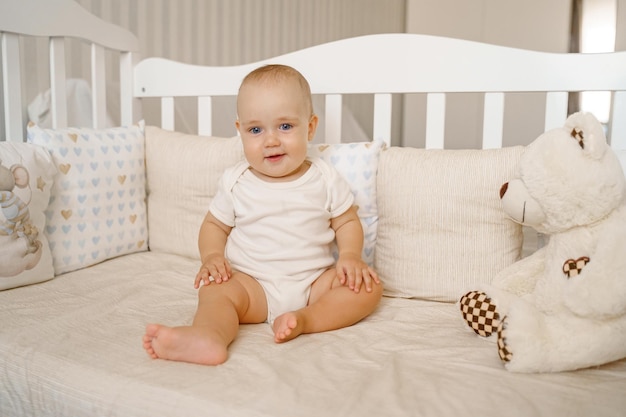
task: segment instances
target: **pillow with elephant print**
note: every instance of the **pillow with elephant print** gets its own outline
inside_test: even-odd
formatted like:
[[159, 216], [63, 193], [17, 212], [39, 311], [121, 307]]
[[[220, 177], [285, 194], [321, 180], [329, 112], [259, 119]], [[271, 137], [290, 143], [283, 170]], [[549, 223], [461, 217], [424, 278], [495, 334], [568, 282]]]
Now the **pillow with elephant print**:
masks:
[[55, 168], [49, 154], [44, 148], [26, 143], [5, 141], [0, 143], [0, 290], [42, 282], [54, 277], [52, 258], [48, 242], [44, 232], [45, 222], [45, 214], [54, 180]]

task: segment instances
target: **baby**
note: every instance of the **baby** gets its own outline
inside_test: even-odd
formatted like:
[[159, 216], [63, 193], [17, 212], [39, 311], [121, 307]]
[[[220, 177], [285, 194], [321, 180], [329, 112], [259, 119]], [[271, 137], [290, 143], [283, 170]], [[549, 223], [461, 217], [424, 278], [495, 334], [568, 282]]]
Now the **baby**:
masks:
[[[286, 342], [304, 333], [322, 332], [353, 325], [373, 312], [382, 297], [382, 286], [377, 273], [362, 260], [363, 231], [349, 186], [332, 167], [319, 159], [307, 157], [307, 148], [316, 131], [318, 119], [313, 110], [310, 88], [305, 78], [293, 68], [282, 65], [269, 65], [254, 70], [244, 78], [238, 93], [236, 126], [241, 137], [246, 160], [225, 171], [199, 232], [199, 247], [202, 265], [193, 283], [199, 291], [197, 310], [191, 326], [170, 327], [149, 323], [142, 344], [151, 357], [211, 365], [222, 364], [228, 358], [228, 347], [238, 334], [239, 324], [269, 322], [272, 326], [275, 343]], [[335, 239], [339, 257], [335, 262], [330, 249]]]

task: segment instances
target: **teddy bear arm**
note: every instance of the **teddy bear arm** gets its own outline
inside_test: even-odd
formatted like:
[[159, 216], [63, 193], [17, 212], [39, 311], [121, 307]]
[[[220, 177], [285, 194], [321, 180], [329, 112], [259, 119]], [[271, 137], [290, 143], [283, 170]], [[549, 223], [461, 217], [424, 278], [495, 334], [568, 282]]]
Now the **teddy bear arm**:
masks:
[[[590, 263], [581, 275], [569, 279], [564, 294], [564, 303], [567, 308], [578, 316], [599, 319], [610, 319], [626, 315], [626, 281], [620, 278], [620, 271], [606, 270], [601, 267], [598, 268]], [[621, 268], [626, 268], [626, 262], [622, 262]]]
[[530, 255], [512, 264], [498, 273], [494, 278], [492, 285], [497, 288], [519, 296], [532, 293], [539, 278], [544, 270], [546, 255], [546, 247], [542, 247]]
[[588, 262], [584, 264], [579, 273], [567, 279], [563, 298], [566, 307], [576, 315], [601, 319], [613, 318], [626, 315], [626, 257], [623, 252], [626, 247], [626, 206], [622, 206], [615, 214], [605, 221], [605, 224], [597, 235], [597, 243], [594, 251], [589, 254]]

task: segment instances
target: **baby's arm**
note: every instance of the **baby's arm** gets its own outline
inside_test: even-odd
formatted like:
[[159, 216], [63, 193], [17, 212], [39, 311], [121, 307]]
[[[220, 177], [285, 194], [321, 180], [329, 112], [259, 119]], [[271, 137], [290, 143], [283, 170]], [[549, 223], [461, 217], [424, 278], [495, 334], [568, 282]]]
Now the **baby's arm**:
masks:
[[363, 242], [364, 238], [362, 226], [357, 214], [358, 206], [353, 206], [341, 215], [335, 218], [331, 219], [331, 226], [334, 230], [336, 235], [336, 239], [339, 255], [336, 266], [337, 274], [340, 282], [356, 292], [359, 292], [363, 283], [367, 292], [372, 292], [372, 280], [377, 284], [381, 284], [379, 278], [376, 272], [363, 261], [362, 256]]
[[194, 287], [199, 288], [201, 281], [205, 285], [209, 285], [210, 281], [209, 277], [212, 276], [214, 280], [218, 284], [229, 279], [231, 274], [230, 264], [226, 259], [224, 255], [227, 238], [232, 228], [224, 224], [218, 220], [209, 212], [208, 212], [201, 226], [199, 234], [198, 243], [202, 264], [201, 268], [195, 278]]

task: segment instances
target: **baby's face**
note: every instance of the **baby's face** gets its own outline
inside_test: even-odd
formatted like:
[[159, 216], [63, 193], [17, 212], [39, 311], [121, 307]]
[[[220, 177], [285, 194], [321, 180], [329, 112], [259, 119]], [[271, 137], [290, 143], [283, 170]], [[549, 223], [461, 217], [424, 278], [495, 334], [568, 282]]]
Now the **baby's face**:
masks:
[[317, 117], [312, 114], [296, 80], [286, 80], [279, 83], [269, 81], [249, 83], [240, 89], [238, 100], [238, 118], [236, 125], [242, 139], [245, 156], [254, 174], [267, 181], [288, 181], [300, 177], [309, 167], [304, 163], [307, 153], [307, 144], [313, 138], [317, 124]]

